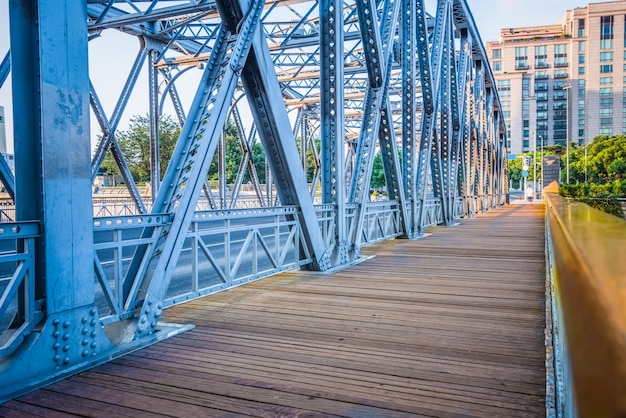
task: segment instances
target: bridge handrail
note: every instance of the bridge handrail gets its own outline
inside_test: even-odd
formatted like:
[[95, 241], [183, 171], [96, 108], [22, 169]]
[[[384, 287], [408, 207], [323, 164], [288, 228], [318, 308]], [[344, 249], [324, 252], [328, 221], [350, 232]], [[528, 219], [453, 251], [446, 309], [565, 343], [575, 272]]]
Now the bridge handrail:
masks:
[[[553, 191], [546, 190], [546, 225], [554, 301], [559, 308], [564, 324], [568, 356], [562, 361], [570, 365], [572, 382], [565, 390], [570, 392], [571, 399], [557, 399], [557, 408], [577, 409], [579, 416], [626, 416], [626, 253], [626, 221], [583, 204], [560, 196]], [[557, 354], [557, 380], [559, 375]]]

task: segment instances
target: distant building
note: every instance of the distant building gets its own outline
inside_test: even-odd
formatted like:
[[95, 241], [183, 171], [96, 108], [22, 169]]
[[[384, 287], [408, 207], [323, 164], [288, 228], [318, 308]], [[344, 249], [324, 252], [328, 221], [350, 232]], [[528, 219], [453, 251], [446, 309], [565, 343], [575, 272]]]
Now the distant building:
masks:
[[486, 43], [491, 65], [495, 76], [507, 126], [510, 152], [517, 153], [533, 150], [535, 134], [538, 146], [553, 144], [565, 145], [567, 141], [580, 144], [590, 143], [596, 135], [612, 135], [626, 133], [626, 1], [594, 3], [567, 11], [555, 25], [501, 29], [499, 41]]

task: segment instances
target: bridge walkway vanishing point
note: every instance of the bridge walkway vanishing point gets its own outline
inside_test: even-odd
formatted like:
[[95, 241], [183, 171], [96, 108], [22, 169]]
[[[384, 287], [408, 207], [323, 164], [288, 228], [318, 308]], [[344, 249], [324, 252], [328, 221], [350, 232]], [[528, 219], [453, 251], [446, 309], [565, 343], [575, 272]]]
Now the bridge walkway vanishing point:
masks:
[[544, 339], [545, 317], [544, 205], [511, 205], [450, 227], [437, 227], [434, 234], [418, 241], [392, 240], [370, 247], [365, 252], [376, 257], [334, 274], [289, 272], [168, 309], [164, 318], [172, 322], [196, 324], [195, 329], [0, 405], [0, 416], [161, 416], [242, 416], [287, 417], [343, 416], [358, 417], [472, 416], [545, 416], [546, 377]]

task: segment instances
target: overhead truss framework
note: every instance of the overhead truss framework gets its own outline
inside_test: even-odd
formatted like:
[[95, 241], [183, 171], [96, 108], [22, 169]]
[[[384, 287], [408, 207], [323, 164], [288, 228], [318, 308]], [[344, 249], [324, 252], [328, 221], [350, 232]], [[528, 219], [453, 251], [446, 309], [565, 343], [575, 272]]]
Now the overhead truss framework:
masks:
[[[11, 222], [0, 223], [0, 380], [0, 402], [19, 394], [180, 332], [186, 328], [158, 322], [166, 306], [253, 280], [291, 267], [325, 271], [355, 262], [363, 246], [392, 237], [419, 238], [429, 224], [447, 224], [506, 203], [506, 132], [493, 77], [476, 25], [465, 0], [437, 0], [436, 10], [427, 10], [423, 0], [49, 0], [9, 0], [11, 48], [0, 62], [0, 86], [12, 79], [16, 172], [0, 159], [0, 179], [15, 204]], [[111, 110], [111, 88], [88, 71], [89, 41], [108, 41], [113, 30], [140, 41], [112, 45], [111, 49], [138, 45], [136, 56]], [[120, 126], [136, 102], [143, 100], [149, 121], [150, 188], [137, 184], [131, 169], [134, 156], [125, 154]], [[120, 213], [100, 201], [91, 188], [106, 157], [116, 164], [126, 187]], [[180, 124], [180, 134], [169, 161], [162, 163], [159, 131], [168, 113]], [[90, 144], [90, 116], [101, 133], [93, 150]], [[372, 175], [374, 166], [381, 164], [385, 185], [375, 184]], [[233, 134], [239, 151], [234, 162], [229, 151]], [[145, 76], [149, 91], [137, 88]]]

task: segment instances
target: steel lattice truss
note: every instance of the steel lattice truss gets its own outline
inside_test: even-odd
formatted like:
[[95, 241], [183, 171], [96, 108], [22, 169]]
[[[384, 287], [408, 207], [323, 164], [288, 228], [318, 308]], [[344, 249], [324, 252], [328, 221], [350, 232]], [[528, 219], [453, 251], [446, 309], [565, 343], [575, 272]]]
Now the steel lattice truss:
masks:
[[[506, 193], [505, 129], [494, 82], [476, 26], [465, 0], [438, 0], [436, 10], [425, 10], [424, 0], [186, 0], [86, 0], [86, 4], [73, 1], [10, 1], [11, 49], [0, 64], [0, 88], [12, 72], [16, 146], [15, 176], [0, 158], [0, 179], [16, 204], [9, 222], [0, 225], [8, 252], [0, 257], [0, 267], [11, 266], [0, 283], [0, 375], [7, 384], [0, 394], [1, 400], [177, 332], [177, 328], [159, 324], [160, 313], [166, 306], [253, 280], [292, 267], [326, 270], [356, 261], [362, 246], [393, 237], [418, 238], [430, 224], [446, 223], [504, 204]], [[106, 110], [94, 85], [87, 69], [88, 42], [106, 36], [107, 31], [119, 31], [139, 41], [136, 57], [113, 110]], [[150, 115], [151, 195], [146, 196], [135, 183], [117, 136], [140, 77], [147, 73], [149, 79], [145, 110]], [[123, 176], [129, 198], [118, 207], [91, 199], [90, 187], [107, 153], [111, 153]], [[181, 133], [163, 179], [159, 165], [159, 120], [170, 110], [181, 124]], [[235, 126], [242, 153], [234, 183], [226, 184], [224, 128], [229, 123]], [[372, 201], [372, 170], [377, 152], [382, 158], [388, 199]], [[88, 115], [91, 111], [102, 133], [95, 151], [89, 150]], [[188, 103], [181, 98], [191, 73], [197, 73], [194, 99]], [[256, 167], [251, 151], [259, 142], [264, 149], [267, 168]], [[206, 180], [214, 155], [221, 170], [217, 188]], [[27, 362], [36, 363], [31, 373], [25, 371]], [[266, 182], [259, 181], [259, 170], [265, 170]], [[305, 170], [313, 173], [307, 184]]]

